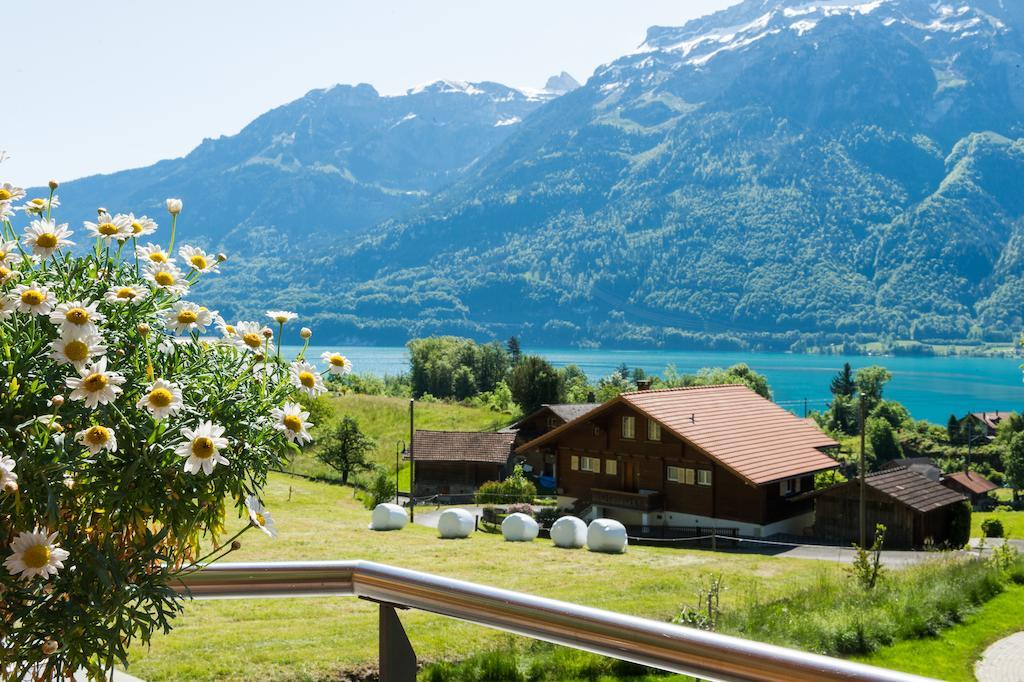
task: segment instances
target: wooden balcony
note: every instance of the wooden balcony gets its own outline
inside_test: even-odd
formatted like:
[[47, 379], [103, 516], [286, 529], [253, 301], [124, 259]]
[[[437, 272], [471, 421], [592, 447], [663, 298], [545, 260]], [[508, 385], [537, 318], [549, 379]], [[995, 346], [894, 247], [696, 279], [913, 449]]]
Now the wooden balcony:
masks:
[[617, 491], [602, 489], [592, 489], [590, 499], [592, 505], [612, 507], [644, 512], [654, 511], [660, 509], [662, 504], [662, 496], [660, 492], [652, 491], [635, 493], [623, 491]]

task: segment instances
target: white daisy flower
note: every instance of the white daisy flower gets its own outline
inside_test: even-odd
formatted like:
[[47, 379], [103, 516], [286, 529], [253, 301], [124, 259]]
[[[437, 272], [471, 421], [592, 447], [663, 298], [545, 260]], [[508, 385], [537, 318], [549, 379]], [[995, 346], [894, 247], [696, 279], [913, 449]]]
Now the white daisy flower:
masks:
[[246, 321], [235, 325], [236, 334], [246, 348], [254, 352], [262, 351], [266, 339], [265, 339], [262, 333], [262, 328], [258, 323]]
[[125, 377], [119, 373], [107, 370], [107, 357], [102, 358], [79, 370], [80, 377], [70, 377], [65, 380], [67, 385], [72, 391], [69, 397], [73, 400], [84, 400], [86, 408], [94, 408], [100, 404], [107, 404], [115, 400], [116, 396], [122, 392], [120, 385], [125, 382]]
[[0, 221], [7, 221], [14, 214], [15, 210], [11, 202], [7, 201], [0, 201]]
[[15, 576], [20, 575], [28, 581], [37, 576], [44, 578], [57, 574], [58, 570], [64, 568], [63, 561], [69, 557], [69, 553], [55, 545], [57, 533], [47, 534], [46, 530], [41, 530], [37, 527], [31, 532], [20, 532], [10, 545], [12, 553], [4, 562], [8, 572]]
[[292, 320], [296, 319], [299, 316], [293, 312], [276, 310], [266, 311], [266, 316], [280, 325], [283, 325]]
[[0, 455], [0, 490], [5, 489], [13, 484], [16, 485], [18, 477], [14, 472], [16, 462], [13, 458], [4, 455]]
[[55, 340], [51, 345], [50, 357], [63, 364], [71, 364], [78, 370], [82, 370], [93, 358], [105, 354], [107, 350], [101, 337], [96, 332], [82, 335], [63, 337]]
[[18, 250], [18, 242], [15, 240], [0, 240], [0, 264], [5, 266], [9, 265], [22, 256]]
[[216, 257], [209, 254], [198, 248], [186, 245], [181, 247], [178, 253], [184, 263], [188, 265], [192, 270], [203, 273], [212, 272], [219, 272], [219, 267]]
[[180, 456], [187, 458], [183, 468], [186, 473], [198, 473], [201, 469], [206, 475], [210, 475], [218, 463], [228, 465], [228, 460], [219, 453], [221, 449], [228, 447], [228, 440], [223, 437], [224, 427], [205, 420], [194, 430], [187, 427], [182, 427], [181, 432], [185, 439], [174, 451]]
[[161, 247], [151, 243], [137, 247], [137, 256], [146, 264], [154, 264], [163, 265], [173, 263], [174, 259]]
[[287, 402], [280, 408], [272, 408], [271, 415], [274, 421], [274, 428], [282, 432], [292, 442], [297, 442], [299, 445], [313, 441], [307, 429], [315, 425], [307, 421], [310, 413], [302, 410], [301, 404]]
[[105, 212], [99, 214], [96, 222], [85, 221], [84, 226], [91, 236], [101, 240], [106, 244], [110, 244], [111, 240], [123, 241], [132, 236], [131, 222], [127, 216], [120, 214], [113, 216]]
[[113, 452], [117, 452], [117, 442], [115, 433], [112, 429], [99, 425], [95, 425], [80, 431], [76, 435], [76, 442], [86, 447], [91, 454], [95, 455], [105, 449]]
[[106, 316], [96, 310], [99, 303], [93, 302], [72, 301], [57, 305], [50, 314], [49, 318], [52, 323], [59, 326], [62, 334], [66, 337], [87, 335], [97, 331], [97, 323], [104, 321]]
[[134, 285], [112, 286], [104, 295], [104, 300], [108, 303], [120, 305], [125, 304], [133, 304], [137, 305], [143, 302], [148, 295], [148, 291], [141, 287]]
[[158, 227], [156, 221], [146, 216], [136, 217], [130, 212], [127, 216], [130, 222], [131, 232], [131, 236], [137, 238], [154, 234]]
[[4, 182], [6, 183], [0, 184], [0, 201], [5, 202], [9, 202], [19, 200], [25, 196], [25, 190], [22, 188], [13, 186], [11, 183]]
[[[0, 297], [0, 320], [9, 318], [17, 308], [18, 303], [18, 299], [9, 295]], [[4, 270], [1, 266], [0, 270]]]
[[157, 419], [175, 415], [182, 409], [184, 404], [180, 387], [175, 383], [169, 382], [163, 379], [156, 379], [148, 388], [146, 394], [141, 397], [137, 403], [137, 408], [145, 408]]
[[20, 209], [31, 215], [41, 215], [50, 209], [58, 207], [60, 203], [57, 196], [53, 196], [52, 199], [44, 198], [34, 198], [25, 203]]
[[174, 264], [168, 263], [161, 265], [156, 265], [148, 267], [144, 277], [154, 285], [154, 287], [175, 295], [179, 295], [185, 292], [188, 288], [188, 284], [180, 270]]
[[13, 290], [11, 296], [15, 303], [17, 312], [44, 315], [49, 315], [55, 302], [55, 298], [48, 288], [44, 286], [28, 285], [18, 285]]
[[205, 333], [207, 327], [212, 324], [213, 318], [211, 311], [194, 303], [185, 301], [177, 301], [172, 309], [165, 311], [165, 325], [179, 334], [192, 332]]
[[333, 353], [328, 351], [321, 354], [321, 359], [327, 366], [329, 372], [333, 375], [344, 375], [352, 372], [352, 363], [348, 358], [338, 353]]
[[34, 255], [44, 259], [48, 258], [62, 247], [73, 245], [72, 241], [67, 238], [74, 233], [67, 229], [67, 224], [56, 225], [55, 220], [33, 220], [27, 229], [22, 243], [31, 250]]
[[166, 201], [166, 206], [169, 213], [173, 215], [177, 215], [181, 212], [183, 205], [182, 199], [172, 198], [167, 198]]
[[290, 375], [291, 383], [308, 396], [315, 397], [323, 393], [327, 390], [320, 376], [312, 365], [304, 361], [297, 361], [292, 363], [290, 371]]
[[253, 525], [272, 538], [276, 538], [278, 534], [274, 521], [270, 514], [256, 496], [250, 495], [246, 500], [246, 504], [251, 522]]

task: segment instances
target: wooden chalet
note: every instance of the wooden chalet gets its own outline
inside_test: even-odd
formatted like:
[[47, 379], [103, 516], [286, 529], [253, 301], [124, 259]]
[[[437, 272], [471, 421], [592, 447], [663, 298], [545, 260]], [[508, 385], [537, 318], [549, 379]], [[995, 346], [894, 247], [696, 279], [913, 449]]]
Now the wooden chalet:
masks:
[[[504, 479], [515, 438], [515, 432], [463, 432], [416, 430], [414, 434], [413, 453], [415, 463], [413, 495], [417, 497], [431, 495], [461, 495], [475, 492], [484, 482]], [[410, 459], [407, 450], [404, 459]]]
[[[590, 402], [577, 404], [552, 404], [544, 405], [539, 409], [502, 430], [515, 432], [517, 446], [527, 443], [600, 407], [601, 403]], [[530, 450], [523, 454], [517, 454], [514, 458], [513, 464], [522, 464], [526, 473], [537, 480], [541, 488], [550, 489], [555, 487], [555, 455], [537, 450]]]
[[989, 493], [1000, 487], [975, 471], [961, 471], [944, 475], [940, 481], [943, 485], [968, 497], [973, 505], [981, 503], [988, 498]]
[[970, 413], [960, 420], [960, 427], [962, 432], [969, 432], [991, 441], [995, 438], [999, 424], [1014, 413], [1010, 411], [992, 411], [990, 412], [976, 412]]
[[[865, 479], [865, 496], [866, 526], [871, 540], [876, 524], [883, 524], [887, 527], [885, 547], [890, 548], [911, 548], [924, 546], [928, 540], [939, 546], [949, 539], [954, 505], [963, 504], [967, 497], [909, 468], [893, 468], [869, 475]], [[815, 524], [815, 536], [841, 546], [859, 542], [860, 505], [860, 488], [859, 479], [851, 480], [813, 494], [816, 503]]]
[[814, 474], [838, 466], [826, 452], [839, 445], [817, 428], [740, 384], [627, 392], [516, 448], [516, 454], [538, 453], [555, 461], [554, 472], [559, 492], [590, 508], [590, 514], [615, 518], [631, 526], [687, 528], [727, 527], [746, 535], [802, 532], [813, 524], [813, 502], [793, 499], [802, 491], [814, 490]]

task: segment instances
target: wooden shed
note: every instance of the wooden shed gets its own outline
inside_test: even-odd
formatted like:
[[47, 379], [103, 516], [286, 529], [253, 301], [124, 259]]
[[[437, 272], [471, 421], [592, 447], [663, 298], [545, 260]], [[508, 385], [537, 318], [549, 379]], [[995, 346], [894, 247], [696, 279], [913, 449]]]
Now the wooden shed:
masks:
[[[417, 430], [414, 434], [415, 479], [414, 496], [435, 495], [459, 495], [473, 493], [485, 482], [504, 479], [516, 434], [512, 432], [462, 432]], [[404, 458], [410, 458], [407, 451]]]
[[[876, 524], [884, 524], [887, 529], [885, 547], [890, 548], [914, 548], [924, 546], [929, 538], [937, 546], [949, 540], [955, 506], [963, 503], [967, 497], [940, 484], [911, 469], [896, 468], [866, 476], [866, 511], [868, 534], [872, 538]], [[815, 493], [815, 535], [834, 544], [848, 545], [859, 541], [860, 514], [859, 507], [860, 493], [859, 478]]]

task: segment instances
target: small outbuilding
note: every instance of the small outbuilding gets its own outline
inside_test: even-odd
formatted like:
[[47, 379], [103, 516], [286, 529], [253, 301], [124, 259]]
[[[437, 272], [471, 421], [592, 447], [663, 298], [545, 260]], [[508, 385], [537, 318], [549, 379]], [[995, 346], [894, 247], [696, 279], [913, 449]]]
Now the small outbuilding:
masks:
[[[885, 547], [890, 548], [914, 548], [924, 546], [929, 540], [937, 546], [951, 540], [955, 516], [962, 511], [955, 508], [966, 501], [968, 497], [908, 468], [896, 468], [868, 475], [865, 479], [866, 489], [866, 523], [870, 540], [878, 523], [887, 527]], [[844, 483], [815, 492], [815, 536], [835, 544], [848, 545], [859, 541], [860, 508], [859, 478]]]
[[967, 471], [962, 471], [944, 475], [940, 482], [945, 486], [968, 497], [974, 506], [980, 503], [993, 491], [999, 487], [977, 472]]
[[[463, 432], [418, 430], [414, 432], [413, 455], [415, 463], [414, 480], [414, 495], [418, 497], [433, 495], [461, 495], [474, 493], [484, 482], [504, 479], [516, 434], [512, 432]], [[408, 450], [404, 458], [409, 459]]]

